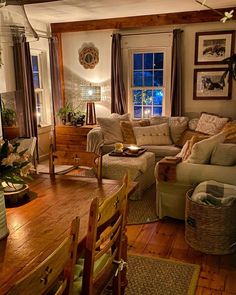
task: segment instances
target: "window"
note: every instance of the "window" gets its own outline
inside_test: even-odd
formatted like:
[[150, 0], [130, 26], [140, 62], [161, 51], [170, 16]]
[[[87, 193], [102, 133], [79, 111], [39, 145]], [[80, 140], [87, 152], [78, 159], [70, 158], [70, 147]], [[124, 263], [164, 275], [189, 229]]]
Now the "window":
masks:
[[162, 115], [163, 107], [163, 100], [165, 95], [164, 78], [164, 52], [160, 51], [151, 51], [143, 52], [133, 51], [131, 60], [132, 64], [131, 68], [132, 70], [131, 78], [132, 80], [130, 84], [131, 96], [133, 110], [133, 118], [147, 118], [154, 115]]
[[43, 86], [41, 72], [42, 74], [41, 58], [41, 54], [32, 54], [31, 56], [33, 79], [35, 94], [36, 103], [37, 121], [38, 128], [44, 125], [48, 125], [46, 106], [44, 95], [44, 90]]

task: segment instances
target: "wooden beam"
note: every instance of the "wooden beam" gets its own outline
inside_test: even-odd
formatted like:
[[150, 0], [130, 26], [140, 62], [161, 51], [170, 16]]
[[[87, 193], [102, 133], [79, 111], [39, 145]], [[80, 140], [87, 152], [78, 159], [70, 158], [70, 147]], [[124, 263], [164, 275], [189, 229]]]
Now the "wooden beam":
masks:
[[[127, 29], [136, 28], [157, 26], [170, 25], [175, 25], [196, 23], [207, 22], [219, 21], [220, 17], [217, 13], [211, 10], [202, 10], [198, 11], [182, 12], [176, 13], [162, 14], [152, 15], [138, 16], [117, 18], [105, 19], [82, 21], [69, 22], [61, 23], [55, 23], [51, 24], [51, 28], [53, 33], [77, 32], [80, 31], [101, 30], [104, 29]], [[216, 10], [224, 14], [225, 11], [236, 10], [236, 7], [219, 9]]]
[[15, 5], [30, 4], [37, 4], [51, 2], [60, 1], [58, 0], [6, 0], [7, 5]]

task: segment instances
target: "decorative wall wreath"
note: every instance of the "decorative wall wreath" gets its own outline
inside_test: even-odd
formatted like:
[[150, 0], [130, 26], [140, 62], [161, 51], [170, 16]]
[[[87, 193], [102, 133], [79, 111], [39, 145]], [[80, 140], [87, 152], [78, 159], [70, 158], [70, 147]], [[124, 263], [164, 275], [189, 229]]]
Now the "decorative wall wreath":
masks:
[[91, 47], [84, 47], [79, 53], [79, 60], [81, 64], [82, 64], [85, 69], [92, 69], [98, 64], [99, 60], [99, 53], [97, 48], [93, 47], [89, 46]]

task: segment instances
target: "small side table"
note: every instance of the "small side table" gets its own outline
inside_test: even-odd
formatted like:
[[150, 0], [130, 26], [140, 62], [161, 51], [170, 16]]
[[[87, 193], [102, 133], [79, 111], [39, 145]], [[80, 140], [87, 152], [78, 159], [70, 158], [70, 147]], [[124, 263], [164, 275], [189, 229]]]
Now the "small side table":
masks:
[[174, 182], [176, 179], [176, 165], [181, 162], [182, 158], [178, 157], [165, 157], [158, 162], [158, 181], [170, 182]]

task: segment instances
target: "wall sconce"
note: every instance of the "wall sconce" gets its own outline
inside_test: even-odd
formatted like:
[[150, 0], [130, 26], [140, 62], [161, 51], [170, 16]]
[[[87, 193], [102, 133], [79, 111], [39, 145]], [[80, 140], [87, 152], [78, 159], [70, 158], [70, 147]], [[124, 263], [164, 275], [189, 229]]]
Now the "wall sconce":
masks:
[[86, 114], [86, 124], [89, 125], [95, 125], [96, 123], [95, 100], [96, 101], [100, 101], [101, 99], [101, 87], [99, 86], [95, 86], [89, 85], [91, 86], [81, 86], [81, 96], [82, 100], [87, 101]]

